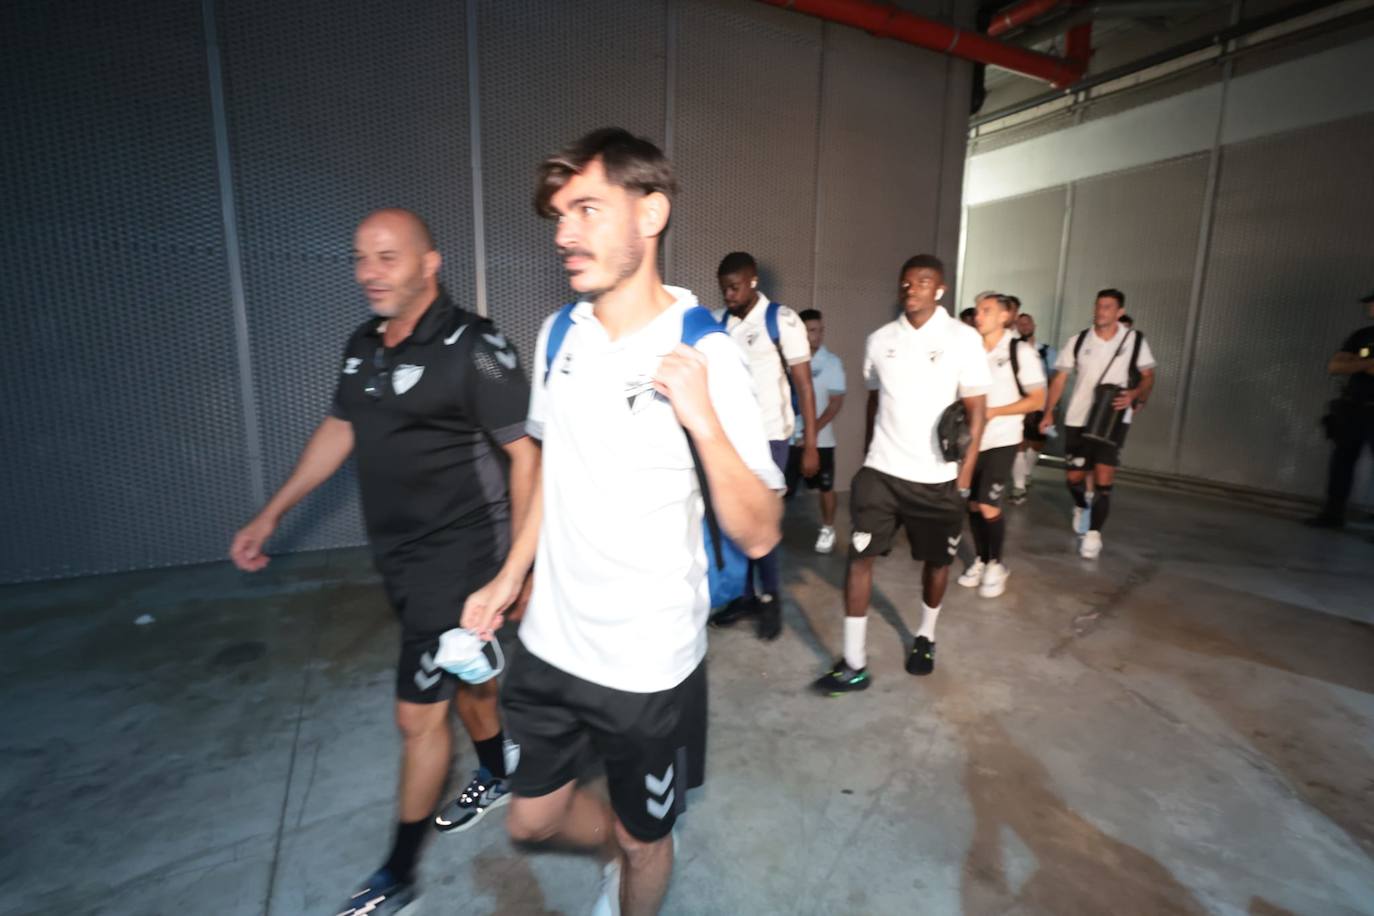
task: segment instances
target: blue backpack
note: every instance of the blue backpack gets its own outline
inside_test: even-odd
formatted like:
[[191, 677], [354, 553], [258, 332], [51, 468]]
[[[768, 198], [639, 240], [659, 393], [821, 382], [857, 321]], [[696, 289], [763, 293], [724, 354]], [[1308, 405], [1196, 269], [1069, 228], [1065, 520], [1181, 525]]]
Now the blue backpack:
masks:
[[[684, 428], [704, 504], [703, 533], [708, 549], [708, 576], [711, 608], [720, 607], [743, 595], [748, 572], [748, 557], [721, 531], [714, 509], [707, 478], [694, 442]], [[722, 323], [716, 320], [707, 309], [697, 306], [684, 312], [681, 342], [692, 347], [708, 334], [724, 332]], [[569, 303], [558, 312], [551, 326], [546, 344], [545, 363], [545, 380], [546, 384], [555, 358], [573, 324], [572, 313], [577, 303]]]

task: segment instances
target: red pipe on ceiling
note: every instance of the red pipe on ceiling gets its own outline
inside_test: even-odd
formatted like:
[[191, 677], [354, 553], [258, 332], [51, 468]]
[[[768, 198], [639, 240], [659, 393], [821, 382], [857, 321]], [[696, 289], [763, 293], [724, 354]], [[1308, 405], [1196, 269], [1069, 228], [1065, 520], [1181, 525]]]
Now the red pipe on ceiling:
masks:
[[1022, 0], [1022, 2], [1014, 4], [995, 13], [986, 31], [989, 36], [998, 36], [1029, 22], [1060, 6], [1066, 5], [1072, 0]]
[[1091, 54], [1091, 43], [1092, 23], [1088, 22], [1070, 28], [1066, 34], [1065, 47], [1065, 57], [1072, 62], [1078, 63], [1086, 70]]
[[1085, 64], [1003, 43], [974, 31], [960, 29], [942, 22], [903, 11], [890, 5], [862, 0], [758, 0], [764, 3], [865, 30], [878, 37], [888, 37], [942, 53], [1001, 68], [1047, 82], [1056, 88], [1069, 86], [1083, 76]]

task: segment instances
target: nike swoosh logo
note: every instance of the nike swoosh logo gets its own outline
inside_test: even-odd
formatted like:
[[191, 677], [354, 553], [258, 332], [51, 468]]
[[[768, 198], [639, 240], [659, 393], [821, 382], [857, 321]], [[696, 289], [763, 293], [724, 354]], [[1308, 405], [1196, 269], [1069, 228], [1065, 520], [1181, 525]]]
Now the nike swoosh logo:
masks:
[[459, 328], [451, 335], [443, 339], [443, 343], [447, 346], [453, 345], [465, 331], [468, 325], [464, 325]]
[[498, 350], [502, 350], [506, 349], [508, 345], [506, 340], [503, 335], [498, 333], [494, 335], [490, 334], [483, 334], [483, 338], [494, 348]]

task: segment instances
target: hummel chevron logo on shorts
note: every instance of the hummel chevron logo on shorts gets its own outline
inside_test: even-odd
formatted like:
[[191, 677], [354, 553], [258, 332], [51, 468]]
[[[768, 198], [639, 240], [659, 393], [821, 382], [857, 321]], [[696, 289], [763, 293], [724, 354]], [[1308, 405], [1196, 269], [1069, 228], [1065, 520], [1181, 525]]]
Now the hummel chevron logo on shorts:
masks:
[[673, 788], [674, 769], [671, 763], [660, 777], [656, 777], [651, 774], [645, 774], [645, 786], [650, 795], [646, 802], [646, 809], [648, 813], [657, 819], [662, 820], [671, 809], [675, 800], [675, 792]]

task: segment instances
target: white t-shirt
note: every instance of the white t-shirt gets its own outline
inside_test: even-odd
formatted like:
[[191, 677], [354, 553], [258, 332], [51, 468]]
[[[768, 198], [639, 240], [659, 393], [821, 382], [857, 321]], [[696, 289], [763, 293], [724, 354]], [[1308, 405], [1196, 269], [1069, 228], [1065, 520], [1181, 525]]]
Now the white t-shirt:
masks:
[[[1023, 396], [1018, 389], [1013, 374], [1010, 349], [1013, 344], [1018, 347], [1017, 355], [1021, 385], [1027, 393], [1045, 388], [1046, 380], [1039, 354], [1027, 343], [1005, 332], [996, 346], [991, 351], [985, 350], [992, 385], [987, 395], [987, 407], [1004, 406], [1020, 400]], [[994, 417], [989, 420], [984, 429], [980, 450], [1017, 445], [1023, 440], [1025, 414]]]
[[880, 392], [873, 439], [864, 464], [892, 476], [918, 483], [944, 483], [957, 477], [958, 464], [944, 460], [938, 444], [938, 421], [944, 410], [958, 398], [986, 394], [992, 384], [980, 335], [972, 328], [950, 317], [944, 309], [937, 308], [921, 329], [915, 329], [904, 315], [873, 332], [866, 342], [863, 374], [867, 390]]
[[756, 303], [743, 319], [730, 315], [725, 328], [745, 354], [752, 375], [767, 436], [770, 441], [786, 441], [791, 437], [795, 426], [790, 383], [784, 375], [778, 352], [779, 346], [789, 367], [808, 361], [811, 355], [805, 328], [797, 313], [785, 306], [779, 306], [778, 317], [779, 342], [775, 344], [768, 334], [766, 326], [766, 313], [770, 300], [760, 292]]
[[[703, 505], [687, 440], [669, 402], [654, 390], [650, 380], [664, 356], [680, 342], [683, 313], [698, 303], [689, 291], [668, 286], [676, 302], [641, 329], [612, 342], [587, 301], [579, 304], [545, 381], [546, 343], [553, 317], [545, 321], [536, 343], [528, 431], [543, 443], [543, 516], [531, 600], [519, 632], [526, 649], [546, 662], [584, 680], [625, 691], [654, 692], [675, 687], [695, 669], [705, 655], [709, 589], [702, 529]], [[784, 488], [761, 423], [749, 373], [737, 347], [723, 334], [710, 334], [697, 347], [707, 357], [709, 396], [727, 436], [748, 467], [772, 489]]]
[[[1088, 329], [1078, 356], [1075, 361], [1074, 348], [1079, 335], [1069, 338], [1059, 351], [1055, 367], [1058, 371], [1077, 371], [1073, 389], [1065, 414], [1065, 425], [1069, 427], [1083, 427], [1092, 408], [1095, 387], [1099, 384], [1113, 384], [1125, 387], [1129, 384], [1129, 369], [1136, 333], [1119, 324], [1110, 340], [1104, 340], [1092, 329]], [[1142, 338], [1137, 368], [1142, 370], [1154, 368], [1156, 363], [1148, 342]], [[1122, 419], [1127, 423], [1131, 423], [1133, 411], [1128, 409]]]
[[[847, 391], [842, 360], [823, 345], [811, 357], [811, 365], [816, 415], [818, 419], [828, 407], [832, 395], [843, 395]], [[817, 433], [817, 448], [832, 448], [836, 446], [833, 420]], [[803, 445], [803, 420], [798, 416], [792, 444]]]

